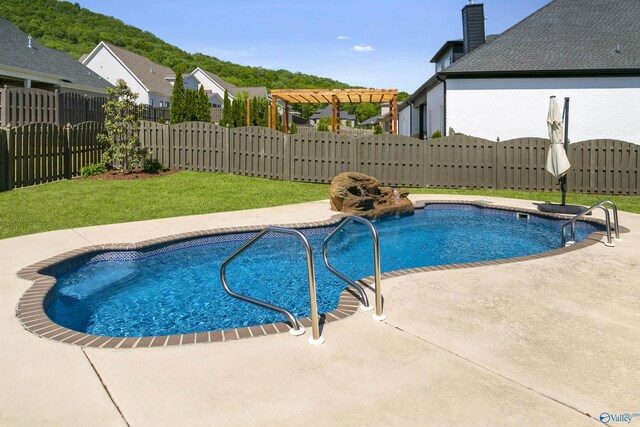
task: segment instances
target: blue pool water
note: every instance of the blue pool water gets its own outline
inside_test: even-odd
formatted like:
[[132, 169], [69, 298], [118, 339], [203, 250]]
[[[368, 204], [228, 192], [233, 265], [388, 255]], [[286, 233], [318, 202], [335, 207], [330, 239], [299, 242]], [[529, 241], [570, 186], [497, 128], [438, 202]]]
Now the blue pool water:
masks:
[[[118, 336], [149, 336], [210, 331], [286, 320], [281, 315], [228, 296], [221, 287], [219, 273], [221, 263], [256, 233], [244, 233], [196, 239], [145, 252], [113, 252], [99, 255], [81, 267], [58, 276], [53, 300], [46, 310], [52, 320], [68, 328], [97, 335]], [[544, 252], [560, 247], [561, 222], [533, 215], [528, 219], [518, 219], [514, 212], [460, 205], [431, 205], [416, 211], [414, 216], [381, 220], [374, 223], [380, 235], [382, 271], [507, 258]], [[309, 302], [305, 252], [299, 240], [291, 236], [267, 235], [227, 267], [227, 280], [235, 291], [287, 308], [297, 317], [309, 316]], [[355, 280], [373, 274], [372, 247], [369, 231], [361, 224], [351, 223], [329, 245], [329, 259], [334, 266]], [[334, 310], [345, 284], [326, 270], [322, 261], [322, 242], [333, 227], [303, 230], [313, 247], [319, 313]], [[580, 223], [576, 230], [576, 241], [582, 240], [598, 228], [588, 223]]]

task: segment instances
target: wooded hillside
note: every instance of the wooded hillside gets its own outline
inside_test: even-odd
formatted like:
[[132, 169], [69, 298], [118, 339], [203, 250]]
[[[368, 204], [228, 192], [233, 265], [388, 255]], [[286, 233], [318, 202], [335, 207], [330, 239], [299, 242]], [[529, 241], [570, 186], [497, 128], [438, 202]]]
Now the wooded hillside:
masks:
[[0, 15], [8, 20], [46, 46], [67, 52], [78, 59], [83, 54], [90, 53], [100, 41], [108, 42], [144, 56], [157, 63], [173, 68], [182, 63], [189, 71], [199, 66], [220, 76], [225, 80], [238, 86], [264, 86], [270, 89], [281, 88], [346, 88], [350, 86], [332, 79], [282, 70], [270, 70], [259, 67], [243, 66], [198, 53], [191, 54], [165, 42], [151, 33], [126, 24], [118, 19], [93, 12], [75, 3], [53, 0], [0, 0]]

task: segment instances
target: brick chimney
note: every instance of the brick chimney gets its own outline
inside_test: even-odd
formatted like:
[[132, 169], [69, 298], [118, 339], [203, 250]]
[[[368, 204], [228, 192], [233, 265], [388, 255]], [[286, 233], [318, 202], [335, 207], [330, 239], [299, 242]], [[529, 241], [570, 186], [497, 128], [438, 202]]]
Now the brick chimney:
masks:
[[463, 32], [463, 49], [465, 55], [471, 52], [481, 45], [485, 42], [485, 32], [484, 11], [483, 4], [475, 4], [474, 0], [469, 0], [469, 3], [462, 10]]

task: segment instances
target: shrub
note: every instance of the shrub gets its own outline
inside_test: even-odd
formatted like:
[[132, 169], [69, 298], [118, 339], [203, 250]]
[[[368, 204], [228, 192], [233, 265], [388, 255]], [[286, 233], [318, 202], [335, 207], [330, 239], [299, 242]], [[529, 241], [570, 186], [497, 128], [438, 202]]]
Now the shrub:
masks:
[[297, 126], [295, 123], [292, 123], [290, 127], [290, 134], [297, 134], [298, 131]]
[[125, 173], [141, 164], [148, 155], [148, 149], [141, 146], [138, 135], [140, 122], [139, 109], [135, 101], [139, 95], [132, 92], [124, 81], [119, 79], [114, 87], [107, 89], [108, 99], [103, 106], [105, 114], [105, 132], [97, 136], [98, 141], [106, 147], [102, 157], [102, 162], [111, 167], [120, 169]]
[[106, 168], [104, 164], [102, 163], [99, 163], [95, 164], [87, 165], [81, 168], [81, 176], [87, 178], [85, 177], [89, 177], [102, 174], [106, 172]]
[[376, 123], [374, 127], [374, 134], [383, 134], [383, 130], [382, 126], [378, 123]]
[[438, 138], [442, 137], [442, 134], [440, 130], [436, 130], [432, 135], [431, 138]]
[[165, 169], [163, 165], [156, 159], [145, 159], [144, 162], [143, 167], [143, 171], [147, 173], [156, 174], [163, 171]]

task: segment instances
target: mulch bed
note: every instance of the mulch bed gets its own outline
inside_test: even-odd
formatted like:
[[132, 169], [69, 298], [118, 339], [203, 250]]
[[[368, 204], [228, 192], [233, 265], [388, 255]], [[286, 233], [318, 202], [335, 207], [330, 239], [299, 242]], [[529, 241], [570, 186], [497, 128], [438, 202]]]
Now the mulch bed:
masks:
[[168, 169], [161, 172], [155, 174], [151, 173], [147, 173], [142, 170], [133, 170], [129, 172], [125, 173], [116, 170], [108, 171], [106, 173], [89, 177], [83, 179], [94, 180], [127, 180], [144, 179], [155, 178], [172, 174], [178, 172], [178, 170]]

